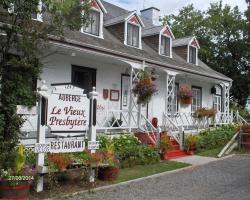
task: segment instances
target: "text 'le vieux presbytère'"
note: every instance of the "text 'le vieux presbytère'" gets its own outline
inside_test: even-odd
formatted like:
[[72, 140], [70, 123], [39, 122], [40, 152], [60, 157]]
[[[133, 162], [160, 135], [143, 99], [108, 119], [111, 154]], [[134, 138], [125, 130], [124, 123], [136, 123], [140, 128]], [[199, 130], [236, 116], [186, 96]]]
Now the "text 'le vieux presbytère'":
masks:
[[[84, 110], [78, 109], [74, 109], [74, 107], [72, 106], [68, 106], [61, 108], [60, 109], [60, 105], [56, 106], [54, 106], [50, 114], [51, 117], [50, 117], [48, 121], [48, 125], [53, 126], [69, 126], [69, 129], [72, 129], [77, 126], [86, 126], [87, 121], [86, 116], [86, 111]], [[76, 102], [81, 103], [81, 96], [77, 95], [61, 94], [59, 94], [58, 99], [60, 101], [66, 102], [64, 101], [72, 102]], [[66, 119], [63, 117], [67, 116]]]

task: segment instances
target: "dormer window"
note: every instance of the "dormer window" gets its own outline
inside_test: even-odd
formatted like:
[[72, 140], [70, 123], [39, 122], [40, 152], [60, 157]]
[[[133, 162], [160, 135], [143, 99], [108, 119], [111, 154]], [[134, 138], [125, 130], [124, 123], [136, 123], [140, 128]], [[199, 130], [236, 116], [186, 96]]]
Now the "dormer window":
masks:
[[89, 22], [88, 26], [84, 28], [84, 32], [88, 33], [93, 35], [100, 36], [100, 12], [92, 10], [91, 10], [89, 14]]
[[140, 48], [139, 47], [139, 43], [140, 37], [139, 39], [140, 35], [139, 37], [140, 33], [139, 35], [140, 30], [139, 26], [128, 23], [127, 26], [127, 45], [133, 46], [136, 47]]
[[137, 16], [136, 11], [132, 11], [125, 19], [124, 38], [124, 44], [129, 46], [141, 49], [141, 32], [143, 26], [144, 28], [144, 25], [142, 21], [138, 15]]
[[159, 43], [159, 54], [164, 56], [171, 57], [172, 57], [172, 39], [174, 39], [174, 36], [171, 30], [168, 25], [164, 25], [160, 32]]
[[189, 49], [189, 62], [193, 64], [196, 64], [197, 60], [196, 62], [197, 56], [197, 51], [196, 47], [194, 47], [190, 46]]
[[[95, 36], [101, 38], [103, 38], [103, 14], [108, 12], [105, 9], [100, 0], [92, 0], [91, 3], [91, 8], [89, 12], [89, 22], [87, 25], [87, 26], [82, 27], [81, 32], [90, 35]], [[84, 12], [83, 13], [84, 15]]]
[[198, 50], [200, 47], [198, 42], [194, 36], [191, 41], [190, 39], [190, 41], [188, 45], [188, 57], [187, 55], [188, 62], [193, 64], [198, 65]]
[[169, 56], [170, 58], [170, 54], [171, 48], [170, 50], [171, 46], [171, 38], [163, 35], [161, 37], [161, 41], [160, 54], [162, 55]]

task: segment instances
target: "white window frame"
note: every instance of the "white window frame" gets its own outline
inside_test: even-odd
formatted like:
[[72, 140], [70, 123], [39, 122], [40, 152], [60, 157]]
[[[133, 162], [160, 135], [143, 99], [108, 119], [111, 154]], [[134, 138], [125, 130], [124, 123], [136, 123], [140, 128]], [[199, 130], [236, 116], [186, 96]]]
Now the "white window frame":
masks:
[[[159, 54], [163, 56], [172, 58], [172, 37], [161, 34], [159, 36]], [[161, 49], [162, 41], [162, 37], [165, 37], [170, 39], [170, 55], [169, 56], [164, 54], [162, 54]]]
[[[215, 87], [216, 91], [215, 94], [213, 94], [213, 108], [217, 110], [218, 112], [222, 112], [223, 111], [222, 100], [222, 94], [223, 90], [221, 86], [220, 85], [216, 85]], [[217, 89], [220, 90], [220, 94], [218, 91], [217, 93]]]
[[[93, 7], [93, 8], [90, 9], [90, 11], [98, 12], [100, 13], [100, 17], [99, 30], [99, 35], [92, 34], [84, 31], [85, 29], [84, 25], [81, 29], [81, 33], [95, 37], [99, 38], [104, 39], [103, 32], [103, 12], [100, 10]], [[84, 12], [81, 13], [84, 14]]]
[[[128, 22], [130, 21], [125, 21], [124, 26], [125, 31], [123, 32], [125, 32], [124, 35], [124, 44], [130, 47], [136, 48], [138, 49], [142, 49], [142, 45], [141, 38], [142, 35], [141, 30], [142, 29], [140, 25], [135, 24]], [[137, 46], [139, 47], [130, 45], [127, 43], [128, 31], [128, 24], [135, 25], [133, 26], [138, 26], [139, 28], [139, 39], [138, 37], [139, 41], [139, 46]]]
[[[203, 99], [202, 94], [202, 88], [201, 87], [193, 86], [191, 87], [192, 93], [193, 95], [193, 90], [199, 90], [200, 92], [199, 99], [200, 97], [200, 105], [196, 104], [198, 105], [194, 105], [193, 101], [194, 97], [194, 94], [192, 98], [191, 108], [191, 112], [195, 112], [197, 109], [202, 108], [202, 97]], [[192, 108], [195, 107], [195, 109]]]
[[187, 62], [193, 64], [195, 63], [191, 63], [189, 59], [190, 57], [190, 47], [192, 47], [196, 49], [196, 61], [195, 65], [198, 65], [198, 48], [197, 47], [192, 45], [188, 45], [188, 49], [187, 53], [188, 51], [187, 56]]

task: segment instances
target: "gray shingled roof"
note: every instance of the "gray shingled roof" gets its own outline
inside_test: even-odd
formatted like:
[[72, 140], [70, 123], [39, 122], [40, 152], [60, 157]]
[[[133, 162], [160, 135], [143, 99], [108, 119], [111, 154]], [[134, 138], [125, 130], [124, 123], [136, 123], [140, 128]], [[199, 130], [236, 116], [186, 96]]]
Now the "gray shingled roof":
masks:
[[112, 18], [109, 19], [104, 21], [104, 26], [107, 26], [120, 23], [125, 21], [126, 18], [133, 12], [135, 11], [131, 11], [131, 12], [126, 13], [122, 15]]
[[192, 37], [189, 36], [189, 37], [180, 38], [173, 40], [173, 45], [172, 43], [173, 47], [184, 46], [189, 44], [189, 42], [194, 38]]
[[153, 35], [159, 34], [161, 30], [162, 30], [164, 26], [163, 25], [161, 26], [157, 26], [149, 28], [143, 29], [142, 33], [142, 37]]
[[[173, 58], [171, 58], [159, 55], [157, 51], [154, 50], [150, 47], [142, 40], [142, 49], [139, 49], [127, 46], [104, 27], [104, 39], [102, 39], [88, 35], [75, 31], [71, 31], [67, 30], [65, 34], [65, 40], [62, 42], [84, 48], [93, 49], [93, 51], [100, 51], [104, 52], [108, 54], [114, 54], [123, 57], [129, 58], [136, 61], [140, 60], [141, 61], [145, 60], [149, 64], [155, 65], [163, 67], [170, 68], [177, 70], [180, 70], [192, 73], [210, 77], [224, 80], [231, 81], [231, 79], [220, 73], [213, 70], [200, 61], [198, 66], [187, 62], [179, 56], [173, 52]], [[103, 1], [102, 2], [108, 13], [104, 15], [105, 22], [111, 19], [120, 16], [124, 17], [124, 16], [132, 12], [120, 8], [107, 2]], [[156, 31], [157, 27], [152, 30], [148, 30], [152, 27], [152, 23], [142, 17], [145, 26], [145, 30], [152, 31]], [[190, 36], [184, 40], [190, 41]]]

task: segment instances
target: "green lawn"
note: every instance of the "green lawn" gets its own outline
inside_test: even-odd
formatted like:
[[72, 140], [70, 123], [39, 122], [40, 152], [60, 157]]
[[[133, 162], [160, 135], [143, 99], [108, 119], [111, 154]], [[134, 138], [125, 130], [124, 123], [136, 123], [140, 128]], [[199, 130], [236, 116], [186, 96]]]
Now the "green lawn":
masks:
[[220, 148], [210, 149], [199, 151], [196, 153], [196, 155], [210, 157], [217, 157], [217, 156], [220, 152], [222, 150], [221, 146]]
[[190, 166], [189, 164], [171, 161], [163, 161], [161, 162], [156, 164], [146, 165], [139, 165], [132, 168], [121, 169], [120, 172], [119, 178], [113, 183], [118, 183], [122, 182], [139, 178], [149, 176], [155, 174], [173, 170], [185, 167]]

